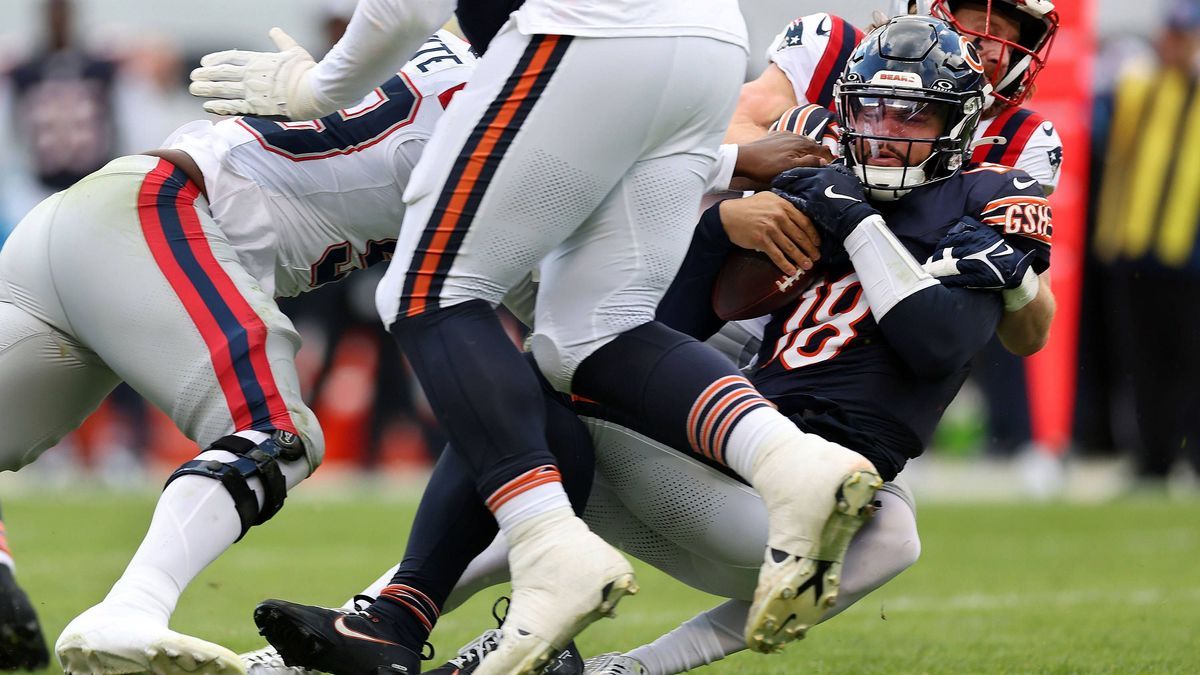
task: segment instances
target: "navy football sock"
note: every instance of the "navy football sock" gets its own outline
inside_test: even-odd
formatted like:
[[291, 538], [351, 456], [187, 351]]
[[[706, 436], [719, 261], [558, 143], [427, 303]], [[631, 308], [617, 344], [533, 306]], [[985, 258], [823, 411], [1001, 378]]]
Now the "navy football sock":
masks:
[[749, 384], [733, 364], [716, 350], [654, 320], [626, 332], [588, 357], [576, 371], [572, 383], [573, 392], [611, 408], [619, 414], [621, 422], [654, 439], [682, 450], [690, 449], [710, 459], [723, 461], [720, 450], [734, 424], [751, 410], [769, 405]]
[[[498, 531], [497, 523], [477, 493], [464, 460], [453, 448], [448, 447], [439, 459], [419, 506], [403, 562], [370, 611], [386, 620], [395, 628], [397, 642], [417, 651], [427, 638], [453, 588], [469, 563], [491, 543]], [[584, 510], [593, 479], [594, 455], [590, 435], [574, 413], [546, 383], [543, 401], [547, 422], [547, 442], [553, 450], [562, 474], [563, 485], [577, 514]]]
[[504, 330], [492, 307], [484, 301], [474, 300], [443, 308], [434, 309], [415, 317], [399, 319], [390, 327], [421, 383], [440, 424], [463, 459], [479, 493], [486, 498], [511, 479], [535, 467], [555, 464], [544, 437], [546, 424], [539, 382]]

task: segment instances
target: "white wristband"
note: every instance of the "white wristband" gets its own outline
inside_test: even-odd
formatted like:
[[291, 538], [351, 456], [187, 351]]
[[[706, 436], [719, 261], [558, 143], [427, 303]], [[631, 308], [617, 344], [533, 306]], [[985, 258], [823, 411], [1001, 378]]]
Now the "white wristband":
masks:
[[1001, 292], [1006, 312], [1014, 312], [1020, 310], [1035, 299], [1040, 289], [1040, 279], [1031, 267], [1027, 269], [1018, 288], [1012, 289], [1006, 289]]
[[723, 144], [719, 146], [716, 160], [710, 172], [705, 192], [709, 195], [722, 193], [730, 190], [730, 185], [732, 181], [738, 155], [738, 146], [734, 144]]
[[938, 280], [927, 273], [890, 230], [881, 216], [873, 215], [860, 222], [845, 240], [844, 245], [862, 285], [874, 318], [878, 322], [896, 305], [907, 297], [923, 289], [940, 284]]

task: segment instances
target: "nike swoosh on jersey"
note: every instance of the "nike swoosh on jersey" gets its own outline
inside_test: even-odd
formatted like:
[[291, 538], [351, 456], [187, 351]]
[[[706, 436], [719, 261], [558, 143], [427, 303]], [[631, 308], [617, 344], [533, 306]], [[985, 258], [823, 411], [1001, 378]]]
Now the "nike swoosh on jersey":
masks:
[[862, 200], [846, 195], [841, 194], [834, 191], [834, 186], [831, 185], [826, 188], [824, 195], [830, 198], [848, 200], [856, 202], [861, 202]]
[[1018, 189], [1025, 189], [1030, 187], [1038, 182], [1038, 181], [1034, 179], [1030, 179], [1026, 181], [1018, 178], [1014, 178], [1013, 181], [1014, 186]]
[[826, 28], [827, 29], [822, 30], [829, 20], [829, 16], [825, 16], [818, 25], [814, 32], [819, 36], [824, 36], [830, 34], [830, 30]]
[[334, 629], [340, 634], [346, 637], [381, 644], [400, 646], [396, 643], [385, 640], [356, 631], [345, 624], [346, 616], [341, 616], [336, 619], [334, 623]]

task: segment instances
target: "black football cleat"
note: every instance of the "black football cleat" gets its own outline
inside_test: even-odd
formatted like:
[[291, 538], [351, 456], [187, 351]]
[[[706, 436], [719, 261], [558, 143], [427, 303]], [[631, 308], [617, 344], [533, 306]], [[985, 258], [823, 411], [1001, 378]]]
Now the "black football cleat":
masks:
[[49, 654], [36, 613], [26, 594], [16, 583], [11, 570], [6, 565], [0, 565], [0, 670], [42, 670], [49, 666]]
[[279, 653], [288, 666], [300, 667], [338, 675], [417, 675], [420, 671], [421, 655], [397, 642], [380, 619], [368, 613], [309, 606], [272, 599], [259, 603], [254, 612], [254, 619], [260, 633]]

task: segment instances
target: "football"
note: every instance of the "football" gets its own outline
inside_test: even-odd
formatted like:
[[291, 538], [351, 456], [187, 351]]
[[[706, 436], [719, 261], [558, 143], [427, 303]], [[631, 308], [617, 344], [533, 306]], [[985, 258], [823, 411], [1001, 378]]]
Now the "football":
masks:
[[814, 282], [817, 267], [810, 271], [800, 270], [793, 276], [786, 276], [766, 254], [739, 248], [735, 248], [729, 253], [720, 270], [713, 287], [712, 304], [715, 312], [722, 320], [731, 321], [755, 318], [769, 314], [797, 299]]

